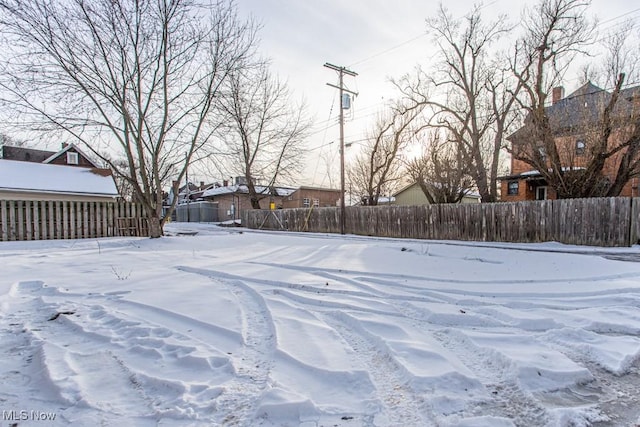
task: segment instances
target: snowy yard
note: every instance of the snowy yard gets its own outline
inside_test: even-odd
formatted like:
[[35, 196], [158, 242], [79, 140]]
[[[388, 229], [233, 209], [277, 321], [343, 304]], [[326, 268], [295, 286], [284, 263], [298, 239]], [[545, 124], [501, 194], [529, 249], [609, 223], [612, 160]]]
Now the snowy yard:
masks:
[[[636, 426], [640, 420], [640, 247], [621, 249], [580, 248], [554, 244], [532, 245], [489, 245], [305, 234], [268, 233], [201, 225], [172, 224], [173, 235], [160, 239], [119, 238], [92, 240], [0, 243], [0, 426], [323, 426]], [[198, 231], [196, 235], [175, 234], [186, 229]]]

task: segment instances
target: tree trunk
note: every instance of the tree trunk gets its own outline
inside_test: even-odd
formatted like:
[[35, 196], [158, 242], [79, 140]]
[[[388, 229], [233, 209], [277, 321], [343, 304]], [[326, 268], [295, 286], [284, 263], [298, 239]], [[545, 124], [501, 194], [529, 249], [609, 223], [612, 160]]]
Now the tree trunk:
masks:
[[160, 221], [160, 217], [152, 213], [147, 216], [149, 231], [149, 238], [160, 238], [163, 234], [162, 227]]
[[259, 201], [260, 200], [256, 197], [251, 197], [250, 200], [252, 208], [253, 209], [261, 209]]

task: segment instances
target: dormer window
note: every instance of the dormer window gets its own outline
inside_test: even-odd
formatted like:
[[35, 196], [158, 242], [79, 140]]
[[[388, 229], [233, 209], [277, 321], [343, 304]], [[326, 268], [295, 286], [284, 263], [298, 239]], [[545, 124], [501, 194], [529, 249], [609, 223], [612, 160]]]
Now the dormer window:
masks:
[[586, 145], [584, 141], [582, 140], [577, 140], [576, 143], [576, 155], [583, 155], [585, 152]]
[[79, 156], [77, 152], [67, 152], [67, 164], [72, 165], [78, 165], [79, 163]]

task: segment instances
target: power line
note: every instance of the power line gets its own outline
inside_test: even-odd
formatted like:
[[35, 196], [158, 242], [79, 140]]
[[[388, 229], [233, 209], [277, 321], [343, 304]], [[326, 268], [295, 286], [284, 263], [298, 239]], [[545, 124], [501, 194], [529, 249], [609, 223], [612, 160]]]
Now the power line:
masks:
[[606, 23], [614, 21], [622, 17], [635, 13], [640, 11], [640, 8], [638, 8], [633, 10], [622, 14], [617, 16], [598, 23], [598, 26]]
[[[349, 67], [363, 63], [370, 60], [386, 54], [428, 35], [429, 34], [425, 31], [402, 42], [389, 48], [385, 49], [355, 62], [349, 65]], [[498, 1], [494, 0], [487, 4], [477, 8], [477, 10], [481, 10], [494, 4]], [[462, 17], [466, 17], [470, 14], [468, 13]]]

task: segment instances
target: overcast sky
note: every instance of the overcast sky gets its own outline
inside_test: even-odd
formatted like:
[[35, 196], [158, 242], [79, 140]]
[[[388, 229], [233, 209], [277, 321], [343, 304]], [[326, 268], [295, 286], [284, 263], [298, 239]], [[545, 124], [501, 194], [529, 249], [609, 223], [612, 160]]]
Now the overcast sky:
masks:
[[[376, 113], [393, 93], [387, 79], [410, 72], [417, 63], [427, 67], [433, 55], [429, 36], [425, 35], [425, 19], [436, 14], [439, 5], [438, 1], [383, 0], [236, 0], [241, 14], [245, 16], [252, 15], [262, 23], [261, 38], [261, 53], [272, 59], [273, 71], [289, 82], [290, 87], [297, 97], [304, 97], [315, 123], [308, 145], [310, 151], [305, 175], [301, 184], [339, 187], [339, 171], [337, 90], [330, 87], [325, 83], [337, 84], [337, 73], [324, 67], [325, 62], [347, 67], [358, 74], [356, 78], [346, 77], [344, 82], [348, 88], [359, 93], [345, 123], [345, 138], [346, 142], [362, 140], [366, 128], [375, 118]], [[640, 5], [634, 0], [592, 0], [591, 13], [601, 21], [600, 30], [607, 29], [627, 19], [640, 17]], [[501, 13], [508, 14], [512, 22], [517, 22], [524, 6], [536, 3], [517, 0], [496, 0], [483, 2], [483, 17], [490, 19]], [[469, 0], [446, 2], [446, 7], [458, 18], [468, 13], [476, 2]], [[566, 85], [567, 93], [571, 92], [577, 83], [568, 81]], [[346, 150], [348, 158], [355, 151], [353, 147]]]

